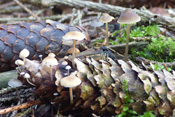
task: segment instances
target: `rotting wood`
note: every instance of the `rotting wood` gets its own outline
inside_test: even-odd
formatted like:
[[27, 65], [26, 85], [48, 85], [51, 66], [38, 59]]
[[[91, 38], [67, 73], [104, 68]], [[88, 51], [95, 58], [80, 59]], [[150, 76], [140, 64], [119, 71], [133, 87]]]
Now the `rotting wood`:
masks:
[[[46, 7], [48, 7], [58, 5], [64, 5], [72, 7], [81, 8], [89, 8], [87, 9], [92, 10], [100, 12], [104, 12], [108, 13], [113, 16], [119, 16], [126, 8], [118, 6], [115, 6], [107, 4], [101, 4], [93, 2], [88, 1], [72, 0], [33, 0], [31, 1], [27, 1], [34, 4], [41, 4]], [[140, 21], [145, 22], [150, 22], [158, 24], [163, 26], [171, 30], [171, 31], [175, 31], [175, 22], [174, 18], [164, 16], [156, 14], [154, 14], [147, 10], [142, 10], [134, 9], [136, 13], [140, 16], [142, 20]], [[23, 2], [26, 2], [26, 0], [23, 0]]]

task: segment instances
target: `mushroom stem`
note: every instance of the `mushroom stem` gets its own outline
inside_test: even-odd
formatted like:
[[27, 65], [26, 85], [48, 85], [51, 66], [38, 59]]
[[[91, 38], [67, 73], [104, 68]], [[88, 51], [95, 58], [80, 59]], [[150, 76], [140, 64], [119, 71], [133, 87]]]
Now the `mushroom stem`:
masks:
[[97, 37], [99, 37], [99, 32], [98, 27], [95, 27], [96, 33], [97, 33]]
[[68, 75], [70, 75], [70, 72], [68, 68]]
[[74, 70], [75, 68], [75, 61], [74, 63], [75, 56], [75, 50], [76, 40], [73, 40], [73, 47], [72, 60], [72, 64]]
[[106, 24], [106, 37], [104, 42], [105, 43], [103, 44], [108, 46], [109, 45], [108, 32], [108, 23], [104, 23]]
[[20, 101], [20, 103], [22, 103], [21, 100], [19, 91], [17, 87], [15, 88], [16, 90], [17, 96]]
[[51, 81], [53, 81], [52, 72], [52, 65], [50, 65], [50, 73]]
[[128, 57], [128, 47], [129, 39], [129, 35], [131, 24], [127, 24], [126, 34], [127, 32], [126, 43], [125, 50], [124, 61], [127, 61]]
[[26, 78], [26, 80], [30, 85], [35, 86], [37, 86], [28, 80], [30, 79], [28, 78]]
[[69, 88], [70, 101], [71, 104], [73, 104], [73, 93], [72, 88]]

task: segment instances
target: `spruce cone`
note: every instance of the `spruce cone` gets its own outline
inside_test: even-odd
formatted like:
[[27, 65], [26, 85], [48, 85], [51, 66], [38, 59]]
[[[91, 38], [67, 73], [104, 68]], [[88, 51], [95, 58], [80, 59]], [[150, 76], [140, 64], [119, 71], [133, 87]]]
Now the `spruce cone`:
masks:
[[[28, 66], [21, 67], [21, 71], [29, 73], [31, 75], [30, 82], [37, 87], [36, 93], [43, 102], [43, 103], [50, 102], [54, 103], [53, 106], [57, 108], [59, 107], [59, 113], [66, 115], [70, 114], [79, 116], [83, 116], [83, 112], [87, 116], [93, 113], [97, 115], [106, 116], [110, 116], [120, 114], [125, 104], [125, 93], [123, 87], [123, 83], [125, 79], [128, 84], [128, 88], [130, 96], [134, 101], [134, 102], [130, 104], [130, 108], [141, 114], [147, 110], [153, 111], [156, 115], [171, 116], [175, 107], [175, 73], [173, 70], [172, 73], [165, 70], [155, 71], [149, 71], [142, 69], [137, 66], [131, 61], [125, 62], [122, 60], [117, 60], [115, 61], [108, 57], [107, 60], [95, 60], [92, 58], [87, 58], [83, 63], [81, 60], [75, 59], [77, 75], [81, 79], [82, 83], [78, 86], [73, 88], [74, 100], [73, 104], [70, 104], [69, 97], [69, 89], [60, 85], [60, 80], [69, 75], [66, 66], [69, 65], [71, 66], [71, 62], [68, 60], [63, 61], [53, 67], [52, 78], [53, 76], [53, 81], [51, 81], [49, 69], [50, 68], [45, 65], [42, 67], [42, 64], [38, 63], [38, 68], [36, 67], [37, 73], [33, 74]], [[19, 79], [26, 83], [26, 79], [19, 74]], [[73, 73], [73, 68], [68, 71]], [[43, 69], [45, 69], [45, 74], [43, 73]], [[53, 95], [57, 92], [57, 96]]]
[[57, 21], [46, 20], [46, 21], [26, 22], [22, 22], [13, 24], [3, 25], [5, 24], [0, 24], [0, 72], [9, 70], [15, 67], [14, 61], [18, 59], [19, 58], [18, 56], [19, 52], [25, 48], [29, 50], [30, 54], [29, 58], [32, 59], [39, 59], [39, 55], [47, 56], [45, 55], [47, 55], [49, 51], [53, 52], [56, 54], [60, 53], [59, 54], [60, 57], [64, 56], [69, 48], [68, 46], [62, 45], [62, 36], [64, 36], [67, 32], [72, 31], [82, 31], [81, 29], [76, 27], [56, 22]]

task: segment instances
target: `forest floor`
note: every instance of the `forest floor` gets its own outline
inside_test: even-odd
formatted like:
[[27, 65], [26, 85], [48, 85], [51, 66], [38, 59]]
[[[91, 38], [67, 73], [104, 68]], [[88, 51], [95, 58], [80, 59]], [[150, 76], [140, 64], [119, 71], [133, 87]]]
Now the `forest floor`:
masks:
[[[83, 0], [64, 0], [66, 1], [56, 0], [54, 2], [43, 0], [42, 2], [39, 0], [28, 1], [22, 0], [20, 2], [17, 0], [9, 1], [11, 0], [0, 0], [0, 24], [8, 24], [8, 25], [21, 22], [33, 22], [40, 20], [48, 21], [52, 20], [73, 26], [77, 26], [86, 31], [88, 35], [87, 37], [88, 45], [85, 44], [80, 50], [82, 53], [86, 50], [95, 51], [99, 50], [100, 57], [109, 57], [113, 56], [117, 59], [123, 59], [125, 51], [127, 34], [127, 25], [118, 23], [119, 18], [126, 8], [130, 8], [141, 17], [140, 21], [132, 24], [129, 36], [129, 48], [127, 60], [131, 61], [139, 67], [144, 68], [148, 71], [153, 71], [166, 70], [174, 75], [175, 65], [174, 59], [175, 57], [175, 29], [174, 31], [175, 23], [174, 18], [175, 16], [174, 1], [152, 0], [133, 0], [129, 1], [121, 0], [118, 3], [114, 0], [87, 0], [86, 2]], [[0, 117], [11, 116], [53, 116], [57, 114], [57, 116], [86, 116], [82, 114], [77, 114], [80, 111], [76, 109], [81, 101], [78, 102], [72, 106], [63, 109], [61, 114], [58, 112], [59, 108], [55, 109], [51, 101], [43, 104], [44, 97], [40, 100], [35, 100], [37, 96], [35, 92], [39, 94], [42, 92], [40, 87], [38, 91], [36, 87], [31, 87], [23, 86], [19, 88], [11, 88], [7, 85], [10, 80], [18, 75], [16, 71], [7, 71], [0, 74], [0, 113]], [[116, 112], [116, 115], [123, 113], [122, 117], [127, 115], [128, 113], [134, 116], [140, 116], [144, 113], [141, 114], [129, 109], [129, 105], [133, 101], [128, 94], [127, 103], [125, 107], [126, 111]], [[100, 20], [104, 13], [109, 13], [114, 19], [108, 23], [108, 30], [106, 31], [107, 24]], [[104, 111], [100, 111], [101, 113], [96, 112], [87, 115], [96, 117], [100, 115], [107, 115]], [[163, 113], [153, 110], [155, 115], [160, 115], [158, 114], [167, 115]], [[147, 112], [148, 116], [154, 117], [151, 110]], [[76, 110], [65, 114], [71, 108]], [[104, 39], [109, 38], [109, 44], [106, 43]], [[127, 89], [128, 87], [123, 84], [125, 87], [125, 94], [127, 94]], [[88, 107], [89, 102], [88, 101], [86, 107], [84, 102], [83, 108]], [[174, 109], [175, 103], [169, 106]], [[68, 93], [64, 91], [61, 95], [65, 95]], [[85, 113], [91, 112], [90, 110], [86, 110]], [[10, 112], [4, 115], [5, 111], [9, 111]], [[52, 82], [47, 86], [53, 86]], [[45, 84], [43, 86], [42, 90], [46, 88]], [[90, 108], [95, 110], [96, 106]], [[90, 99], [96, 99], [95, 96]], [[98, 98], [98, 100], [103, 100], [102, 98]], [[167, 111], [172, 115], [172, 112]], [[85, 59], [85, 55], [82, 55]], [[58, 88], [57, 90], [63, 90]], [[170, 91], [174, 92], [174, 89]], [[54, 99], [58, 101], [60, 99]], [[61, 106], [57, 104], [57, 107]], [[81, 110], [82, 113], [85, 112]]]

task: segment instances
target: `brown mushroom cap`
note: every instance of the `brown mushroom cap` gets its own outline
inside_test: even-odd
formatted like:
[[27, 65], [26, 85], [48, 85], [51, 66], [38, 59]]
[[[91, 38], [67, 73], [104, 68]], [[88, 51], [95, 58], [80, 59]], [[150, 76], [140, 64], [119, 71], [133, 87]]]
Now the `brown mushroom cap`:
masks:
[[61, 86], [63, 86], [69, 88], [75, 87], [81, 84], [81, 80], [76, 76], [75, 76], [77, 72], [77, 71], [74, 72], [69, 75], [69, 76], [62, 78], [60, 82]]
[[106, 13], [103, 13], [102, 17], [100, 19], [101, 22], [106, 23], [110, 22], [115, 18]]
[[49, 53], [49, 55], [43, 59], [42, 64], [45, 65], [43, 64], [54, 65], [58, 65], [58, 62], [56, 58], [55, 57], [54, 59], [55, 55], [54, 53]]
[[75, 40], [80, 41], [84, 39], [85, 38], [85, 34], [82, 33], [78, 31], [71, 31], [67, 33], [65, 33], [67, 34], [63, 36], [63, 39], [64, 41], [69, 40]]
[[138, 22], [141, 20], [140, 16], [139, 16], [131, 9], [126, 9], [120, 16], [117, 22], [121, 24], [130, 24]]
[[73, 44], [73, 40], [64, 40], [63, 38], [62, 43], [63, 45], [72, 46]]
[[[81, 51], [77, 48], [75, 48], [75, 54], [81, 53], [79, 52]], [[70, 48], [68, 51], [69, 54], [72, 54], [73, 52], [73, 48]]]

